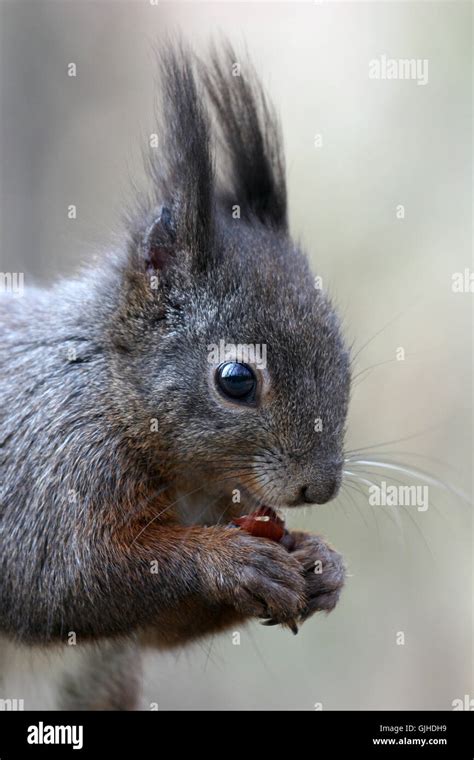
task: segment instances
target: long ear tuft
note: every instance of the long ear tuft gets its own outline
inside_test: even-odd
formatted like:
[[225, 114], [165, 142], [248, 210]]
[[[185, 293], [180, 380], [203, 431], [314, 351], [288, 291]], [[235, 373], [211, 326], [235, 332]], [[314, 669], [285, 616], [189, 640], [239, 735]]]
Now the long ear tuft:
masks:
[[192, 53], [180, 42], [172, 42], [157, 51], [160, 66], [162, 99], [159, 120], [162, 126], [159, 150], [150, 154], [148, 168], [153, 184], [157, 205], [164, 202], [169, 212], [174, 233], [176, 247], [189, 253], [196, 269], [205, 268], [213, 251], [214, 207], [214, 174], [209, 122], [203, 98], [199, 92], [194, 74]]
[[226, 42], [223, 56], [219, 55], [215, 47], [212, 56], [212, 68], [203, 67], [203, 80], [217, 115], [228, 160], [228, 175], [219, 193], [223, 203], [230, 206], [239, 204], [244, 215], [257, 217], [262, 223], [278, 228], [287, 229], [287, 203], [284, 159], [279, 121], [264, 92], [254, 68], [247, 59], [240, 65], [231, 45]]

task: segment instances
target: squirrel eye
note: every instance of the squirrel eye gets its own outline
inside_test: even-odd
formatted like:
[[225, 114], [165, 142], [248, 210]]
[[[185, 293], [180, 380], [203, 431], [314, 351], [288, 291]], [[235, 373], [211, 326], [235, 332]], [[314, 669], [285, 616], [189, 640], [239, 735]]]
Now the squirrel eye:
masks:
[[253, 401], [257, 384], [257, 380], [253, 371], [248, 365], [235, 362], [227, 362], [219, 366], [216, 371], [216, 381], [219, 388], [224, 395], [232, 399], [239, 401]]

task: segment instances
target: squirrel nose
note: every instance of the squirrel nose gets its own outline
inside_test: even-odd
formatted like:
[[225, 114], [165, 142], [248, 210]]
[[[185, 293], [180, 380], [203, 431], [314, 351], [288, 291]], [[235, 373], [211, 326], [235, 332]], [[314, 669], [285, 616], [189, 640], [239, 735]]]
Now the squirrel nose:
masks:
[[330, 477], [330, 478], [310, 484], [304, 486], [301, 491], [302, 497], [305, 503], [319, 504], [323, 504], [335, 497], [339, 488], [339, 478], [335, 477]]

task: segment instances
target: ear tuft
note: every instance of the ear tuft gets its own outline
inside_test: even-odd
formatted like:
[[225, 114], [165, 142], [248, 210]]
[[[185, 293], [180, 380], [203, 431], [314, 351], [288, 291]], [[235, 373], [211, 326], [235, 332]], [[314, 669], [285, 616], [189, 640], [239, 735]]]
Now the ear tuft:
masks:
[[[175, 244], [188, 255], [192, 268], [198, 272], [207, 269], [212, 260], [214, 244], [214, 201], [215, 185], [209, 119], [204, 98], [195, 76], [195, 57], [182, 41], [163, 45], [158, 52], [162, 83], [162, 100], [160, 112], [161, 130], [163, 137], [163, 150], [151, 156], [148, 166], [154, 186], [157, 199], [165, 200], [172, 212], [171, 218]], [[157, 227], [156, 246], [157, 261], [161, 260], [161, 230], [170, 226], [163, 217]], [[163, 251], [165, 258], [168, 251], [166, 244]]]
[[223, 56], [214, 48], [211, 67], [202, 66], [203, 76], [208, 95], [216, 113], [224, 149], [223, 158], [227, 158], [227, 176], [220, 190], [220, 201], [229, 209], [234, 204], [242, 204], [246, 216], [257, 218], [261, 223], [283, 230], [287, 230], [287, 204], [284, 156], [281, 131], [277, 114], [270, 103], [254, 68], [245, 56], [242, 64], [242, 72], [234, 76], [233, 69], [239, 60], [230, 44], [226, 43]]

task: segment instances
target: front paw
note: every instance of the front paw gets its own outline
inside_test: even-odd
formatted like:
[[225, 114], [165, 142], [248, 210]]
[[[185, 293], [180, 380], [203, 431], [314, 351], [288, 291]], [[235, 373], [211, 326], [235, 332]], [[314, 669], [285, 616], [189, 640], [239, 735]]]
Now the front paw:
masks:
[[296, 632], [295, 622], [306, 611], [307, 607], [305, 572], [298, 558], [287, 552], [285, 548], [267, 539], [257, 538], [233, 528], [228, 535], [228, 548], [233, 550], [226, 565], [226, 572], [218, 575], [219, 594], [239, 612], [246, 617], [256, 617], [268, 619], [273, 624], [282, 624]]
[[290, 555], [299, 561], [303, 568], [306, 587], [307, 606], [298, 619], [303, 622], [317, 611], [323, 611], [330, 612], [335, 606], [338, 601], [345, 579], [346, 569], [341, 555], [336, 551], [320, 536], [297, 531], [291, 533], [294, 544]]

